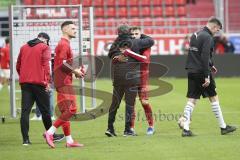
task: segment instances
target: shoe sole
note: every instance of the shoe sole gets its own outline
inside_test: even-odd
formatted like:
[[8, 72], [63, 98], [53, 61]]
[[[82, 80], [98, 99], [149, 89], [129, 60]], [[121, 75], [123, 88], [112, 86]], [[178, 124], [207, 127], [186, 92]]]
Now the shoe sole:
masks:
[[221, 133], [221, 135], [225, 135], [233, 132], [236, 131], [237, 128], [234, 129], [225, 133]]
[[58, 142], [62, 141], [65, 137], [66, 136], [63, 137], [59, 139], [53, 140], [53, 142]]
[[51, 145], [48, 143], [48, 142], [45, 134], [43, 134], [43, 138], [44, 137], [47, 144], [53, 149], [56, 147]]
[[105, 132], [105, 136], [106, 135], [109, 137], [116, 137], [114, 135], [109, 132]]

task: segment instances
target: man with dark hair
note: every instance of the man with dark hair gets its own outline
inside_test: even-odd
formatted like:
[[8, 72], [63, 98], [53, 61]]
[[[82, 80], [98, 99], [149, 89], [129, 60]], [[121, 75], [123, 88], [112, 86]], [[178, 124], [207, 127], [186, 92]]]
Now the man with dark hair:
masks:
[[[149, 66], [150, 60], [151, 48], [147, 48], [145, 49], [140, 51], [140, 54], [146, 57], [146, 59], [140, 63], [140, 85], [138, 89], [138, 93], [139, 99], [141, 103], [145, 113], [147, 121], [149, 126], [147, 130], [147, 135], [151, 135], [154, 134], [155, 130], [154, 129], [154, 123], [152, 109], [151, 105], [149, 104], [148, 97], [148, 89], [149, 71]], [[143, 39], [145, 38], [143, 34], [142, 33], [141, 28], [137, 26], [133, 26], [135, 27], [131, 27], [130, 31], [134, 39]], [[134, 113], [132, 117], [131, 128], [131, 130], [134, 130], [135, 112], [135, 107], [134, 109]]]
[[138, 88], [140, 81], [139, 76], [140, 78], [140, 63], [132, 57], [126, 57], [123, 53], [126, 48], [132, 49], [131, 50], [139, 55], [141, 49], [147, 48], [151, 47], [154, 43], [153, 39], [149, 37], [142, 39], [132, 39], [129, 26], [127, 25], [121, 25], [118, 29], [118, 36], [110, 48], [108, 56], [112, 59], [112, 68], [113, 90], [112, 103], [109, 110], [108, 124], [108, 128], [105, 134], [110, 137], [116, 136], [113, 124], [115, 121], [115, 117], [121, 101], [124, 94], [125, 94], [126, 107], [125, 124], [124, 136], [135, 135], [135, 134], [130, 128], [134, 105], [135, 105], [135, 99], [137, 94]]
[[193, 134], [190, 130], [189, 126], [192, 113], [197, 101], [202, 94], [203, 98], [208, 97], [211, 103], [212, 109], [218, 121], [222, 136], [223, 135], [235, 131], [237, 127], [227, 125], [224, 121], [216, 90], [216, 84], [212, 75], [212, 73], [216, 74], [217, 70], [213, 63], [212, 58], [212, 54], [214, 46], [213, 37], [217, 32], [219, 32], [222, 27], [221, 23], [216, 17], [211, 17], [204, 28], [201, 30], [192, 34], [190, 41], [190, 46], [186, 64], [186, 69], [188, 73], [188, 88], [187, 95], [188, 101], [185, 107], [184, 112], [184, 116], [185, 120], [182, 127], [183, 127], [182, 136], [185, 137], [193, 136]]
[[[21, 122], [21, 129], [23, 140], [23, 145], [27, 145], [31, 144], [28, 133], [29, 131], [29, 118], [30, 112], [34, 102], [36, 102], [39, 107], [44, 125], [45, 129], [49, 129], [52, 124], [50, 113], [50, 109], [49, 92], [48, 94], [50, 79], [50, 71], [49, 62], [51, 57], [51, 53], [50, 48], [48, 45], [50, 38], [47, 33], [39, 33], [37, 38], [29, 41], [21, 47], [19, 55], [17, 61], [16, 69], [19, 75], [19, 81], [21, 88], [22, 92], [22, 100], [21, 105], [22, 107], [20, 124]], [[61, 135], [53, 135], [59, 140], [65, 136]]]
[[72, 70], [66, 69], [65, 65], [72, 62], [73, 57], [72, 48], [71, 50], [70, 41], [71, 39], [76, 37], [77, 29], [75, 24], [71, 21], [64, 21], [61, 26], [62, 33], [62, 37], [55, 49], [54, 68], [54, 83], [57, 93], [57, 104], [61, 114], [54, 123], [44, 134], [47, 143], [51, 148], [55, 148], [53, 141], [53, 135], [60, 126], [62, 127], [64, 134], [66, 138], [66, 147], [82, 147], [83, 145], [73, 140], [70, 129], [70, 118], [77, 112], [76, 97], [74, 91], [72, 87], [72, 77], [73, 73], [78, 79], [84, 76], [83, 70], [78, 68]]

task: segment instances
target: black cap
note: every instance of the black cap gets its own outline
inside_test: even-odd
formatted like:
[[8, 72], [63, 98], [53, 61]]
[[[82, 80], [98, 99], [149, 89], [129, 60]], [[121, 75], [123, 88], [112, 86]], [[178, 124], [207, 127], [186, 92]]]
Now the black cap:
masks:
[[48, 34], [44, 32], [42, 32], [38, 34], [38, 37], [43, 37], [41, 38], [47, 39], [47, 45], [49, 45], [50, 38]]

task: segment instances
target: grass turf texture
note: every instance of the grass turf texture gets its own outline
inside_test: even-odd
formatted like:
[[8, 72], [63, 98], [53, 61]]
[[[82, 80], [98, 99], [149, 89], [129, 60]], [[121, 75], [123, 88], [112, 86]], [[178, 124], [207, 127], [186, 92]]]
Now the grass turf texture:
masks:
[[[26, 160], [30, 159], [43, 160], [54, 159], [58, 160], [62, 159], [67, 160], [117, 160], [134, 159], [138, 160], [145, 159], [189, 160], [216, 159], [221, 160], [225, 159], [232, 160], [236, 160], [240, 155], [239, 149], [240, 147], [240, 141], [239, 130], [229, 135], [222, 136], [216, 120], [207, 99], [199, 101], [194, 111], [193, 115], [192, 130], [197, 135], [196, 137], [184, 138], [181, 137], [181, 131], [176, 124], [172, 117], [177, 115], [182, 112], [186, 102], [186, 79], [163, 79], [173, 85], [173, 90], [167, 94], [158, 97], [154, 97], [150, 99], [154, 112], [158, 114], [155, 124], [156, 133], [152, 136], [146, 136], [147, 125], [143, 111], [138, 100], [136, 106], [140, 116], [136, 118], [136, 130], [139, 136], [135, 137], [123, 137], [124, 122], [123, 117], [125, 108], [122, 102], [118, 113], [115, 125], [118, 137], [114, 138], [109, 138], [104, 135], [107, 124], [107, 116], [105, 115], [94, 120], [82, 122], [72, 122], [72, 136], [78, 141], [86, 145], [84, 148], [79, 148], [65, 149], [65, 140], [56, 144], [56, 149], [49, 149], [42, 136], [44, 129], [42, 122], [36, 121], [30, 121], [30, 139], [33, 144], [30, 146], [22, 146], [22, 140], [20, 130], [19, 118], [15, 119], [9, 118], [9, 98], [6, 86], [0, 93], [0, 115], [6, 115], [6, 123], [0, 125], [0, 160], [11, 159]], [[216, 79], [220, 101], [225, 120], [228, 124], [233, 124], [239, 127], [240, 107], [239, 91], [240, 87], [239, 83], [240, 78], [218, 78]], [[97, 81], [97, 88], [110, 92], [112, 91], [111, 80], [101, 79]], [[58, 133], [63, 132], [59, 128]], [[161, 116], [158, 115], [160, 110]]]

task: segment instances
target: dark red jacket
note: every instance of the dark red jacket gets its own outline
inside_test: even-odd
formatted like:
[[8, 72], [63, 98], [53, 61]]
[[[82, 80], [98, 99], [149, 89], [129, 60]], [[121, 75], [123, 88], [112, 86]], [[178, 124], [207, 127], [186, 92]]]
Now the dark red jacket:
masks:
[[51, 59], [51, 51], [48, 45], [45, 44], [38, 41], [38, 42], [34, 44], [30, 44], [29, 41], [28, 44], [23, 45], [20, 50], [19, 56], [18, 56], [16, 68], [19, 75], [19, 82], [20, 84], [25, 83], [37, 84], [45, 86], [50, 82], [50, 67], [49, 62]]

